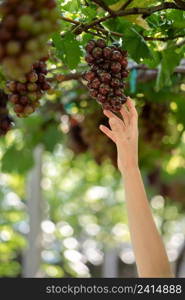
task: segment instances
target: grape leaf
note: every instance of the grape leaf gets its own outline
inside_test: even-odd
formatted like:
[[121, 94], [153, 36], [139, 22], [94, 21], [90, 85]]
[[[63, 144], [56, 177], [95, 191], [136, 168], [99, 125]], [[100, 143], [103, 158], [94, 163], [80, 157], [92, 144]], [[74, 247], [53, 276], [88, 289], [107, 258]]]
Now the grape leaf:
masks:
[[[158, 3], [158, 1], [156, 0], [136, 0], [132, 1], [127, 7], [129, 8], [136, 7], [147, 7], [152, 5], [153, 4]], [[115, 11], [120, 10], [121, 8], [127, 0], [121, 0], [109, 6], [109, 8], [110, 8]]]
[[179, 29], [184, 29], [185, 25], [185, 12], [183, 11], [169, 11], [167, 15], [170, 20], [173, 21], [173, 27]]
[[88, 22], [92, 20], [96, 17], [97, 12], [96, 9], [95, 9], [91, 7], [82, 7], [81, 12], [82, 10], [82, 12], [85, 16], [86, 17], [86, 21]]
[[62, 43], [61, 36], [59, 33], [54, 33], [52, 36], [52, 38], [54, 45], [56, 48], [56, 53], [57, 57], [61, 59], [62, 60], [66, 59], [64, 57], [64, 48]]
[[109, 6], [109, 8], [113, 10], [113, 11], [117, 11], [121, 9], [121, 8], [124, 4], [125, 2], [126, 4], [126, 0], [121, 0]]
[[68, 32], [62, 40], [63, 44], [64, 42], [66, 61], [68, 66], [72, 69], [76, 68], [79, 62], [80, 62], [80, 58], [82, 54], [81, 47], [80, 49], [80, 44], [76, 39], [75, 35], [69, 32]]
[[129, 54], [136, 62], [140, 62], [141, 57], [142, 58], [152, 58], [152, 54], [146, 42], [142, 36], [136, 29], [138, 27], [134, 26], [131, 22], [122, 18], [118, 18], [115, 20], [110, 20], [107, 22], [105, 22], [107, 27], [112, 29], [113, 30], [123, 34], [123, 47], [127, 49], [129, 53]]
[[[141, 27], [147, 30], [151, 29], [150, 28], [148, 22], [141, 16], [143, 15], [132, 15], [130, 16], [126, 16], [123, 18], [127, 19], [135, 24], [136, 24]], [[146, 7], [158, 2], [159, 1], [154, 0], [152, 1], [146, 0], [148, 1], [142, 1], [134, 0], [136, 1], [132, 1], [127, 7], [127, 8], [138, 7]], [[112, 5], [108, 6], [114, 11], [117, 11], [121, 9], [121, 8], [126, 2], [126, 0], [121, 0], [116, 3]]]
[[61, 142], [62, 137], [62, 133], [57, 129], [59, 128], [56, 128], [56, 125], [51, 125], [45, 132], [42, 137], [42, 142], [44, 145], [46, 150], [50, 152], [52, 152], [53, 151], [56, 144], [60, 142]]
[[119, 1], [115, 0], [104, 0], [105, 3], [110, 6], [111, 5], [115, 4]]
[[173, 72], [175, 68], [179, 63], [181, 58], [181, 55], [175, 52], [173, 48], [172, 49], [168, 49], [164, 50], [162, 54], [162, 58], [161, 63], [159, 67], [159, 70], [156, 82], [156, 89], [157, 91], [161, 89], [163, 86], [172, 84], [171, 83], [171, 75]]
[[138, 25], [139, 26], [147, 30], [151, 29], [150, 28], [150, 27], [146, 19], [143, 18], [142, 15], [137, 15], [139, 16], [127, 16], [123, 18], [125, 18], [131, 22]]
[[55, 46], [57, 50], [57, 56], [71, 69], [72, 69], [76, 68], [80, 61], [80, 60], [82, 53], [80, 46], [80, 43], [76, 40], [76, 36], [72, 33], [70, 32], [68, 32], [64, 35], [66, 36], [61, 37], [60, 34], [57, 33], [53, 34], [53, 41]]
[[152, 56], [150, 50], [147, 45], [143, 37], [133, 28], [129, 28], [124, 31], [124, 36], [123, 45], [128, 51], [130, 55], [135, 61], [139, 63], [141, 58], [151, 58]]
[[33, 166], [34, 162], [32, 154], [32, 151], [25, 148], [18, 150], [17, 149], [15, 145], [13, 145], [8, 149], [2, 158], [2, 172], [9, 173], [17, 172], [20, 173], [24, 173], [30, 169]]
[[62, 5], [62, 8], [67, 11], [73, 13], [78, 11], [80, 6], [80, 1], [78, 0], [69, 0], [66, 4]]

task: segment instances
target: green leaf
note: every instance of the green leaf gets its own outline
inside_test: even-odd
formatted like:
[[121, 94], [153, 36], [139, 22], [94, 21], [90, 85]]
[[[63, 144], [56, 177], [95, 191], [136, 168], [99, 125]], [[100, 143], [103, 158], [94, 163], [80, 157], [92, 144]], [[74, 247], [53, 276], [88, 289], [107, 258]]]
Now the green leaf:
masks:
[[126, 48], [130, 55], [135, 61], [139, 63], [141, 58], [152, 58], [152, 56], [149, 48], [143, 37], [133, 28], [129, 28], [124, 31], [124, 41], [123, 45]]
[[80, 44], [76, 39], [76, 37], [73, 33], [69, 32], [68, 32], [64, 35], [66, 36], [61, 37], [60, 34], [57, 33], [53, 34], [53, 41], [55, 46], [57, 50], [57, 56], [71, 69], [75, 69], [77, 66], [79, 64], [82, 53], [80, 46]]
[[64, 43], [66, 59], [67, 65], [72, 69], [76, 68], [80, 61], [80, 60], [82, 53], [81, 49], [80, 48], [80, 44], [76, 39], [75, 35], [72, 33], [68, 32], [65, 36], [62, 41]]
[[17, 150], [15, 145], [14, 145], [8, 149], [2, 158], [2, 172], [9, 173], [17, 172], [20, 173], [24, 173], [30, 169], [33, 165], [34, 161], [33, 159], [32, 152], [29, 150], [25, 148], [21, 149], [22, 150]]
[[115, 20], [110, 20], [107, 22], [105, 22], [106, 26], [112, 30], [123, 34], [123, 47], [127, 49], [129, 54], [135, 61], [139, 63], [141, 58], [152, 58], [152, 54], [146, 42], [142, 36], [136, 29], [137, 27], [127, 20], [123, 19], [125, 18], [120, 17]]
[[61, 59], [62, 60], [64, 60], [64, 47], [62, 43], [61, 36], [59, 33], [55, 33], [52, 35], [52, 39], [54, 44], [56, 48], [56, 53], [57, 57]]
[[83, 37], [82, 44], [85, 46], [88, 42], [89, 41], [92, 39], [93, 39], [93, 35], [88, 33], [84, 33], [86, 34], [83, 34]]
[[95, 9], [91, 7], [82, 7], [82, 8], [81, 10], [85, 17], [86, 22], [88, 22], [92, 20], [96, 17], [97, 12], [96, 9]]
[[104, 0], [104, 1], [107, 5], [111, 5], [117, 3], [119, 1], [117, 0]]
[[115, 3], [109, 6], [111, 10], [112, 9], [113, 11], [117, 11], [120, 10], [122, 6], [123, 6], [126, 1], [127, 0], [121, 0], [119, 1], [118, 1]]
[[150, 46], [150, 50], [152, 54], [152, 59], [147, 58], [146, 57], [143, 61], [144, 64], [148, 65], [148, 67], [152, 68], [152, 69], [157, 67], [159, 64], [161, 60], [161, 52], [157, 51], [156, 51], [151, 47]]
[[160, 1], [156, 0], [134, 0], [134, 2], [133, 0], [129, 6], [130, 7], [148, 7], [158, 3]]
[[45, 132], [42, 138], [42, 142], [45, 146], [45, 149], [50, 152], [52, 152], [53, 151], [56, 144], [60, 142], [61, 142], [62, 137], [62, 133], [56, 128], [56, 125], [51, 125]]
[[[152, 5], [159, 2], [157, 1], [159, 0], [133, 0], [135, 1], [131, 1], [131, 2], [127, 7], [131, 8], [132, 7], [147, 7]], [[128, 1], [126, 0], [122, 0], [118, 1], [113, 1], [113, 3], [108, 3], [111, 4], [110, 7], [112, 10], [116, 11], [120, 9], [121, 9], [121, 7]], [[104, 2], [108, 2], [110, 1], [106, 1]]]
[[144, 29], [149, 30], [151, 29], [146, 19], [143, 18], [142, 15], [135, 15], [137, 16], [132, 15], [130, 16], [125, 17], [126, 19], [133, 23], [138, 25], [139, 26]]
[[62, 9], [63, 9], [69, 12], [73, 13], [78, 11], [80, 6], [80, 1], [78, 0], [71, 0], [66, 3], [68, 4], [62, 5]]
[[185, 11], [173, 10], [169, 12], [168, 13], [167, 15], [170, 20], [173, 21], [173, 27], [179, 29], [184, 29], [185, 25], [184, 26], [185, 22], [185, 12], [183, 12]]
[[169, 86], [171, 83], [171, 75], [173, 72], [175, 68], [179, 63], [181, 58], [181, 55], [175, 52], [174, 48], [170, 48], [172, 49], [167, 49], [162, 52], [162, 58], [161, 63], [159, 67], [159, 70], [156, 82], [156, 89], [157, 91], [161, 89], [162, 87], [166, 85]]

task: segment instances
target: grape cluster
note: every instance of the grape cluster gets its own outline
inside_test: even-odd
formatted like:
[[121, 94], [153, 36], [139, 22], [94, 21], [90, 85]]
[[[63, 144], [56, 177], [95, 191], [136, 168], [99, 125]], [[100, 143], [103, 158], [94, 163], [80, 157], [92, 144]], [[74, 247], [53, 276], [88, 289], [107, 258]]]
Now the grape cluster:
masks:
[[109, 159], [115, 167], [116, 165], [117, 167], [117, 155], [115, 146], [110, 139], [100, 132], [99, 127], [102, 124], [108, 127], [109, 127], [108, 120], [104, 115], [103, 117], [101, 110], [99, 109], [93, 112], [86, 114], [82, 124], [82, 136], [85, 143], [89, 146], [89, 150], [92, 155], [94, 158], [97, 164], [101, 165], [105, 160]]
[[39, 105], [39, 100], [42, 96], [44, 92], [50, 89], [50, 85], [46, 78], [47, 70], [45, 61], [49, 58], [45, 57], [40, 60], [41, 61], [34, 63], [30, 72], [26, 74], [25, 78], [21, 81], [8, 81], [7, 84], [6, 90], [8, 94], [9, 101], [13, 104], [14, 110], [18, 117], [25, 117], [33, 113]]
[[118, 112], [123, 104], [127, 101], [127, 97], [124, 94], [123, 90], [125, 86], [124, 79], [128, 76], [127, 65], [128, 64], [127, 57], [127, 52], [123, 50], [119, 47], [117, 45], [107, 46], [105, 41], [102, 39], [96, 40], [98, 41], [93, 40], [89, 41], [86, 47], [87, 54], [85, 58], [86, 62], [90, 65], [90, 70], [85, 73], [83, 77], [88, 83], [87, 86], [90, 92], [90, 96], [94, 98], [102, 105], [104, 109], [110, 110], [114, 112]]
[[153, 147], [157, 148], [160, 146], [161, 149], [162, 145], [161, 141], [165, 135], [168, 135], [168, 117], [169, 109], [166, 103], [158, 103], [145, 99], [145, 102], [142, 108], [142, 110], [140, 116], [140, 131], [141, 139], [143, 139], [143, 141], [148, 142]]
[[109, 126], [108, 121], [106, 117], [102, 115], [101, 109], [96, 106], [93, 110], [89, 112], [84, 115], [84, 119], [80, 122], [73, 119], [70, 125], [70, 130], [68, 136], [68, 147], [77, 155], [89, 151], [93, 157], [97, 164], [101, 165], [105, 160], [109, 159], [115, 167], [117, 164], [117, 158], [116, 149], [114, 143], [112, 143], [110, 139], [101, 133], [99, 129], [100, 124], [104, 124], [105, 126]]
[[22, 79], [23, 75], [29, 72], [34, 62], [47, 55], [48, 51], [48, 47], [47, 42], [51, 34], [58, 29], [58, 13], [55, 0], [5, 0], [0, 6], [0, 14], [3, 16], [0, 24], [0, 61], [2, 64], [6, 77], [13, 80]]
[[82, 134], [82, 130], [81, 123], [77, 122], [79, 121], [71, 117], [70, 120], [70, 128], [68, 136], [67, 145], [74, 153], [78, 155], [79, 154], [86, 152], [88, 148], [88, 146], [83, 139]]
[[6, 134], [12, 127], [13, 123], [13, 119], [10, 116], [8, 112], [7, 105], [8, 100], [8, 96], [1, 90], [0, 91], [0, 136], [2, 136]]

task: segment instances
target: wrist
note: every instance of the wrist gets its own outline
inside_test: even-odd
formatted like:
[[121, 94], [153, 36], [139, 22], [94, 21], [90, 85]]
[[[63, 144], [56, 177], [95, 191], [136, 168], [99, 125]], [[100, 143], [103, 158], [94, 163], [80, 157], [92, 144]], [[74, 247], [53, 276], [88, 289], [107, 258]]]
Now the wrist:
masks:
[[139, 166], [137, 162], [131, 162], [124, 166], [121, 166], [119, 169], [123, 177], [124, 177], [129, 174], [135, 172], [139, 171]]

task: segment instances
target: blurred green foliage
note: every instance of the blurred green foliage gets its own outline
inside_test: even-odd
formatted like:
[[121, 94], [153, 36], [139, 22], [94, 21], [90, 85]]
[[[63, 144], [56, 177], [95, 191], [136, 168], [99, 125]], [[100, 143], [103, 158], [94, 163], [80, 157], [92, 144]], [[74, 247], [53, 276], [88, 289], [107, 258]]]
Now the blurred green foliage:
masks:
[[[41, 108], [29, 118], [16, 120], [15, 128], [0, 140], [0, 164], [1, 168], [0, 187], [0, 277], [21, 277], [22, 267], [22, 255], [27, 243], [26, 235], [29, 229], [25, 184], [28, 173], [33, 165], [33, 151], [37, 145], [42, 144], [44, 148], [42, 189], [45, 205], [45, 220], [42, 224], [43, 236], [43, 244], [41, 272], [43, 276], [54, 277], [72, 276], [76, 277], [91, 276], [91, 267], [102, 265], [104, 250], [108, 247], [119, 247], [120, 243], [130, 243], [123, 189], [120, 175], [108, 157], [98, 165], [94, 158], [91, 146], [79, 153], [69, 146], [71, 120], [78, 121], [78, 125], [83, 127], [84, 115], [99, 112], [99, 107], [89, 96], [83, 80], [67, 80], [60, 83], [53, 79], [58, 74], [66, 75], [85, 71], [87, 67], [84, 61], [84, 47], [88, 40], [93, 38], [92, 34], [85, 32], [77, 36], [73, 32], [74, 26], [64, 20], [61, 25], [61, 35], [55, 33], [52, 37], [53, 44], [48, 67], [54, 93], [43, 96]], [[146, 41], [142, 36], [155, 37], [172, 37], [185, 34], [184, 23], [185, 11], [167, 10], [152, 15], [144, 19], [140, 17], [122, 17], [102, 23], [105, 29], [124, 34], [123, 45], [128, 51], [130, 63], [146, 64], [148, 68], [159, 70], [157, 77], [144, 82], [136, 81], [134, 90], [127, 85], [126, 93], [134, 99], [139, 113], [140, 145], [139, 152], [141, 169], [157, 225], [163, 236], [167, 247], [174, 247], [170, 257], [172, 262], [177, 259], [178, 248], [183, 241], [184, 227], [185, 186], [184, 182], [185, 172], [185, 120], [184, 107], [185, 79], [183, 74], [173, 72], [176, 67], [184, 57], [185, 44], [181, 43], [183, 38], [166, 41]], [[101, 18], [106, 15], [102, 9], [98, 9], [92, 1], [58, 1], [62, 14], [77, 21], [89, 23], [96, 17]], [[161, 1], [143, 1], [133, 0], [130, 6], [148, 7]], [[125, 1], [107, 0], [105, 2], [115, 10], [119, 9]], [[98, 129], [92, 119], [93, 135], [98, 135]], [[153, 108], [143, 116], [144, 107]], [[1, 73], [1, 89], [5, 83], [5, 79]], [[174, 236], [178, 241], [175, 248]], [[165, 107], [162, 113], [158, 108]]]

